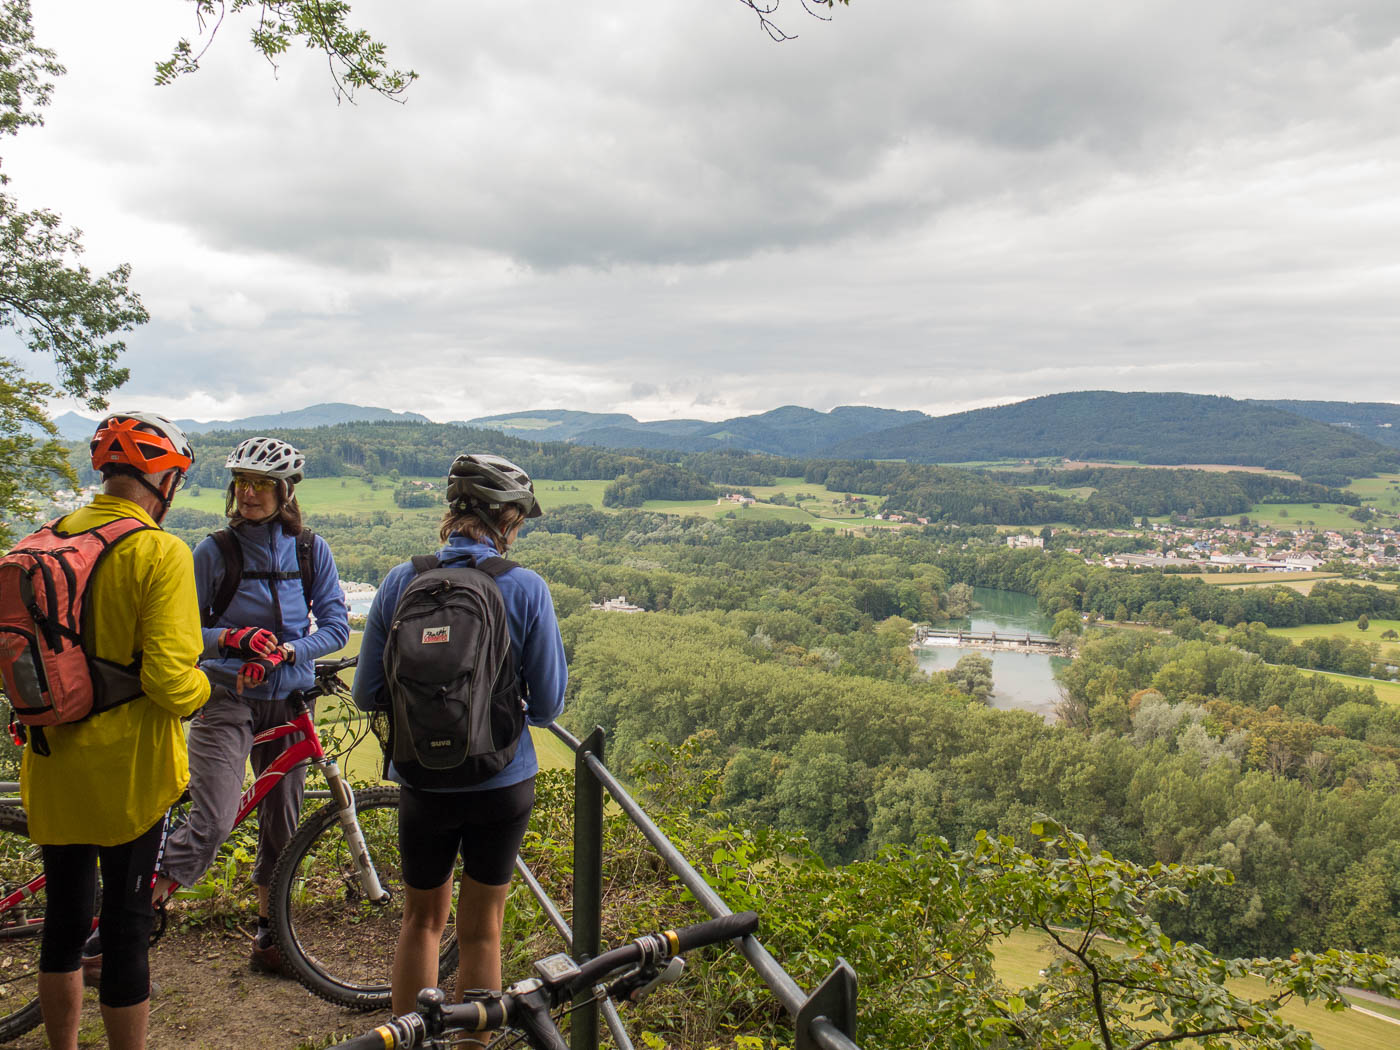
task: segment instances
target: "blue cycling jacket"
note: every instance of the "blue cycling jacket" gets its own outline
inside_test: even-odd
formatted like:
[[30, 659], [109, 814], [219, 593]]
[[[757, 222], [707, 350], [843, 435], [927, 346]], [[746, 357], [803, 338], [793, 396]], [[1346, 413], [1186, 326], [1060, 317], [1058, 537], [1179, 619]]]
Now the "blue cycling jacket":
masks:
[[[233, 598], [215, 626], [202, 629], [205, 646], [201, 665], [212, 682], [233, 689], [243, 658], [223, 656], [217, 643], [224, 629], [248, 626], [267, 628], [295, 649], [295, 663], [278, 665], [263, 684], [244, 688], [243, 696], [258, 699], [279, 699], [314, 684], [314, 659], [343, 649], [349, 637], [347, 609], [333, 556], [326, 541], [317, 534], [312, 545], [313, 586], [312, 599], [317, 629], [312, 633], [296, 556], [296, 540], [277, 524], [244, 524], [233, 530], [242, 547], [245, 576]], [[224, 580], [224, 559], [214, 539], [206, 537], [194, 550], [196, 583], [201, 609], [207, 608]], [[291, 578], [276, 581], [246, 578], [249, 572], [290, 572]]]
[[[563, 710], [568, 667], [548, 585], [536, 572], [517, 566], [496, 579], [507, 613], [511, 645], [521, 668], [527, 708], [527, 723], [537, 726], [549, 725]], [[398, 565], [387, 574], [377, 592], [369, 610], [353, 687], [354, 701], [364, 711], [390, 706], [383, 663], [384, 648], [399, 598], [414, 574], [411, 562]], [[526, 731], [511, 762], [495, 776], [466, 790], [485, 790], [507, 786], [527, 780], [538, 772], [538, 763], [530, 733]], [[493, 544], [454, 534], [436, 554], [444, 566], [466, 562], [469, 557], [478, 561], [498, 555]], [[403, 783], [391, 765], [389, 779]]]

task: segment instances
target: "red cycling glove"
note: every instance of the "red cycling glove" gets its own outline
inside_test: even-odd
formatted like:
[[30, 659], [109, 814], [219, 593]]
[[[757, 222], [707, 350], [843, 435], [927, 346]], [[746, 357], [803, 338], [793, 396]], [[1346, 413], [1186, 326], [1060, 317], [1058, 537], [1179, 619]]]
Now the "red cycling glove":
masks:
[[274, 652], [278, 649], [279, 643], [275, 634], [264, 628], [247, 626], [225, 630], [220, 640], [220, 648], [230, 655], [241, 656], [249, 660]]
[[270, 653], [252, 658], [243, 664], [240, 670], [240, 674], [247, 683], [253, 685], [262, 684], [276, 667], [284, 662], [285, 658], [282, 648], [277, 648]]

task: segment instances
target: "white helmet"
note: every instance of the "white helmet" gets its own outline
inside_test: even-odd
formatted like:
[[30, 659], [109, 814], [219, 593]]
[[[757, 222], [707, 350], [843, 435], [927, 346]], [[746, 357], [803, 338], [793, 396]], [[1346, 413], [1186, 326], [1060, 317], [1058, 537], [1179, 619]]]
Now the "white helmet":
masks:
[[229, 455], [225, 465], [230, 471], [262, 475], [287, 482], [289, 486], [300, 483], [304, 477], [305, 457], [295, 448], [287, 442], [274, 438], [259, 436], [242, 441]]

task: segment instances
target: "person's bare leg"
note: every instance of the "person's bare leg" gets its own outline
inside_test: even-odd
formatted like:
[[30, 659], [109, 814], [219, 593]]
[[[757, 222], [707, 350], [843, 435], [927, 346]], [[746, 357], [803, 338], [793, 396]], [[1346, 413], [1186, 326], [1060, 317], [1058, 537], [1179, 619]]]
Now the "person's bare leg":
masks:
[[40, 972], [38, 982], [39, 995], [45, 1028], [51, 1050], [77, 1050], [77, 1039], [80, 1023], [83, 991], [82, 972], [78, 970], [66, 973]]
[[149, 999], [140, 1003], [125, 1007], [110, 1007], [104, 1004], [100, 1007], [110, 1050], [145, 1050], [149, 1013]]
[[461, 881], [456, 924], [459, 952], [459, 965], [453, 999], [460, 1002], [462, 994], [469, 989], [478, 988], [499, 990], [501, 986], [501, 939], [505, 905], [510, 887], [509, 883], [498, 886], [484, 885], [463, 874]]
[[438, 962], [442, 936], [451, 913], [453, 886], [450, 879], [432, 890], [420, 890], [405, 886], [404, 911], [392, 969], [391, 998], [392, 1012], [396, 1015], [411, 1012], [415, 1007], [418, 993], [422, 988], [438, 986]]
[[267, 919], [269, 916], [269, 887], [265, 885], [254, 884], [257, 902], [257, 912], [260, 919]]

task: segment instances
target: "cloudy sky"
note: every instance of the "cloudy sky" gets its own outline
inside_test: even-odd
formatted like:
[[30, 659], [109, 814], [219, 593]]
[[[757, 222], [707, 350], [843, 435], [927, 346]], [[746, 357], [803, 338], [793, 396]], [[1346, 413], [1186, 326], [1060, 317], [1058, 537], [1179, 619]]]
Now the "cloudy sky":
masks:
[[323, 61], [310, 51], [288, 55], [275, 73], [245, 42], [252, 22], [229, 19], [197, 76], [154, 88], [152, 64], [196, 26], [183, 0], [34, 0], [36, 31], [67, 65], [43, 127], [3, 142], [4, 166], [23, 205], [52, 207], [84, 231], [94, 269], [127, 261], [153, 320], [128, 340], [132, 379], [115, 403], [220, 419], [335, 400], [417, 411], [441, 421], [542, 406], [716, 419], [787, 405], [869, 404], [941, 413], [1071, 389], [1176, 390], [1237, 396], [1400, 401], [1400, 4], [1392, 0], [855, 0], [820, 22], [786, 0], [777, 21], [798, 39], [774, 44], [739, 1], [352, 0], [355, 18], [388, 44], [392, 60], [421, 74], [402, 106], [368, 95], [338, 107]]

